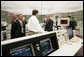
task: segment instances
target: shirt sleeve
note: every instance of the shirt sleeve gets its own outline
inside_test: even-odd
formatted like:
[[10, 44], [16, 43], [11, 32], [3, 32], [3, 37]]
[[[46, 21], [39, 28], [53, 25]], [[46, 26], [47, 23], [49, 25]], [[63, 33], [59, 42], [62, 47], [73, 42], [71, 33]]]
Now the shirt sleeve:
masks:
[[45, 32], [43, 28], [42, 29], [41, 25], [37, 19], [36, 25], [37, 24], [36, 26], [39, 32]]
[[32, 24], [28, 26], [30, 27], [30, 26], [32, 27], [28, 29], [35, 32], [45, 32], [41, 26], [37, 18], [33, 18], [29, 21], [29, 25], [30, 23]]

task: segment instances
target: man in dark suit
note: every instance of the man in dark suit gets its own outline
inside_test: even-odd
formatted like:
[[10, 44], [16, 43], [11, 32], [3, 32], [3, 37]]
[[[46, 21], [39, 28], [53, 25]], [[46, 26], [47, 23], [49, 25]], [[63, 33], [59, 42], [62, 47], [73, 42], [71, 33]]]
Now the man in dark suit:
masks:
[[11, 26], [11, 38], [15, 38], [15, 29], [14, 31], [15, 27], [15, 22], [17, 18], [17, 17], [14, 13], [12, 17], [13, 17], [13, 18]]
[[11, 34], [11, 39], [21, 37], [25, 36], [25, 22], [23, 20], [23, 15], [21, 14], [19, 14], [18, 17], [19, 18], [12, 23], [12, 26], [11, 31], [12, 29], [11, 33], [15, 32], [13, 33], [15, 34]]
[[46, 15], [46, 20], [47, 18], [46, 22], [45, 31], [53, 31], [53, 21], [51, 20], [49, 15]]

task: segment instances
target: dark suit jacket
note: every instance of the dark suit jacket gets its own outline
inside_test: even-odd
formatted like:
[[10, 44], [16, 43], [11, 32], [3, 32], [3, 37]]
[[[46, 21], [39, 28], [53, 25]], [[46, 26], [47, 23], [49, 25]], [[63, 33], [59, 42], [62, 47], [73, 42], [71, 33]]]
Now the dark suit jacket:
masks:
[[76, 20], [70, 20], [69, 25], [70, 28], [71, 26], [73, 31], [77, 25], [77, 24]]
[[53, 22], [50, 18], [48, 21], [48, 24], [46, 21], [45, 31], [53, 31]]
[[14, 20], [13, 22], [12, 20], [11, 32], [11, 36], [12, 40], [14, 38], [22, 37], [25, 36], [25, 22], [23, 22], [23, 29], [24, 33], [21, 32], [21, 30], [22, 28], [20, 23], [19, 20]]

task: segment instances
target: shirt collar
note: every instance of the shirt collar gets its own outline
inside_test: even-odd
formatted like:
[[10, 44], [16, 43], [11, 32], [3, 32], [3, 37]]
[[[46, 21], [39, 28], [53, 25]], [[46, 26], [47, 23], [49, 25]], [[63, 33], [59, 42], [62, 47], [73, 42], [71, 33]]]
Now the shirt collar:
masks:
[[18, 19], [21, 23], [22, 21]]
[[34, 15], [31, 15], [36, 18], [38, 18]]

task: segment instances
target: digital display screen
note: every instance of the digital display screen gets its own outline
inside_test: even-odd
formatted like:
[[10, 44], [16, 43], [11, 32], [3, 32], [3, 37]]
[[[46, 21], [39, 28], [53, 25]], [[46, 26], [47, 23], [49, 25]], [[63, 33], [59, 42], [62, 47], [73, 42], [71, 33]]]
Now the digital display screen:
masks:
[[50, 40], [45, 40], [47, 41], [41, 41], [40, 44], [41, 49], [42, 53], [43, 56], [49, 53], [49, 52], [53, 51], [52, 46]]
[[18, 47], [10, 50], [10, 55], [13, 56], [33, 56], [33, 54], [31, 45], [23, 45], [25, 46]]
[[66, 20], [61, 20], [61, 24], [67, 24], [69, 22]]

